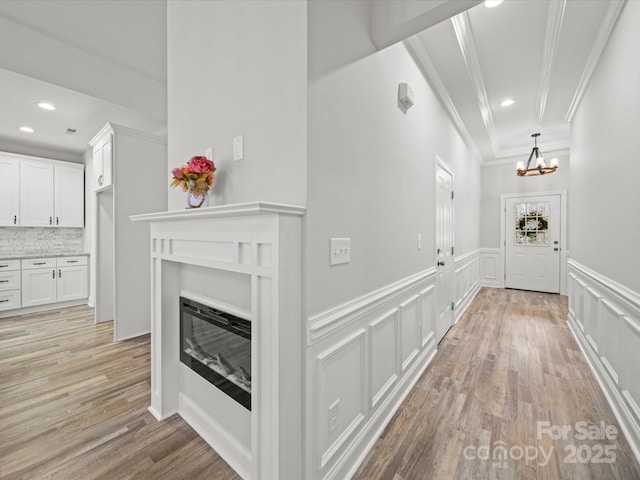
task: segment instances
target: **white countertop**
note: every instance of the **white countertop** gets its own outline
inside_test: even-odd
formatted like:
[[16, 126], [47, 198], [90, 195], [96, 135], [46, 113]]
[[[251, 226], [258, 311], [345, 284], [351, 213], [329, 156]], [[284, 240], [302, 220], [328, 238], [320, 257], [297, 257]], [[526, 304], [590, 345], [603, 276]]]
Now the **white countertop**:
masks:
[[0, 261], [5, 260], [33, 259], [40, 258], [55, 258], [60, 257], [83, 256], [89, 256], [89, 253], [79, 252], [70, 252], [68, 253], [47, 253], [25, 254], [17, 254], [9, 255], [11, 254], [0, 255]]

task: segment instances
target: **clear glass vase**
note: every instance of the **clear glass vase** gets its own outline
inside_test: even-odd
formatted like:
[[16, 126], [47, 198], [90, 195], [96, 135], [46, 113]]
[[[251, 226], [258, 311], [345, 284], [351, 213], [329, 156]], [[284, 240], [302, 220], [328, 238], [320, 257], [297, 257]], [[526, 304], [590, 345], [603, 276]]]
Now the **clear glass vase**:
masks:
[[191, 189], [186, 192], [186, 208], [188, 209], [208, 207], [209, 205], [209, 197], [208, 190], [203, 190], [197, 189], [191, 190]]

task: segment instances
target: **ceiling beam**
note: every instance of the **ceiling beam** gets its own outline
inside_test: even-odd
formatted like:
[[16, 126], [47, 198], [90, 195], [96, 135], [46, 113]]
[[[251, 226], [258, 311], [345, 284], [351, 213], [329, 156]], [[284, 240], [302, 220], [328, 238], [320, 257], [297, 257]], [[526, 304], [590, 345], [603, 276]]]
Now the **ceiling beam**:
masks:
[[500, 149], [491, 108], [486, 89], [471, 27], [468, 13], [464, 12], [451, 18], [454, 29], [462, 55], [474, 89], [481, 114], [493, 151], [494, 156], [498, 156]]
[[404, 44], [411, 55], [427, 81], [435, 91], [437, 95], [461, 136], [474, 155], [477, 161], [481, 162], [481, 156], [471, 136], [465, 126], [456, 108], [444, 83], [438, 73], [432, 61], [420, 40], [415, 36], [406, 40]]
[[548, 3], [547, 18], [544, 41], [541, 67], [536, 100], [536, 110], [539, 126], [541, 128], [547, 101], [551, 81], [552, 71], [554, 66], [560, 34], [563, 22], [566, 4], [566, 0], [561, 0]]

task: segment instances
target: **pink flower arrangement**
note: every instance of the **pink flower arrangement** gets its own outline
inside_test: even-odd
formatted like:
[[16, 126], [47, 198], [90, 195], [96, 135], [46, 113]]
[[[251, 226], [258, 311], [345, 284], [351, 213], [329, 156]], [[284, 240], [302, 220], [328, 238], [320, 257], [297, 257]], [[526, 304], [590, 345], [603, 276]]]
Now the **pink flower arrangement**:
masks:
[[205, 156], [193, 156], [186, 165], [183, 165], [172, 170], [173, 178], [171, 183], [171, 187], [180, 186], [184, 192], [191, 191], [206, 194], [210, 188], [215, 185], [215, 178], [214, 173], [216, 170], [214, 163]]

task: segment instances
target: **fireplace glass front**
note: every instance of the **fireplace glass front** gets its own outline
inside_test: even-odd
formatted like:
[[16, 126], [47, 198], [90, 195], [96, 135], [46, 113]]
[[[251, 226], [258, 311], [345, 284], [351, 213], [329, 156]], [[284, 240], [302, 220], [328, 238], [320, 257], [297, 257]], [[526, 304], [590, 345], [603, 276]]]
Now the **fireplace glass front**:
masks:
[[205, 305], [184, 297], [180, 297], [181, 313], [180, 332], [181, 342], [180, 361], [249, 410], [251, 410], [251, 325], [250, 321]]

